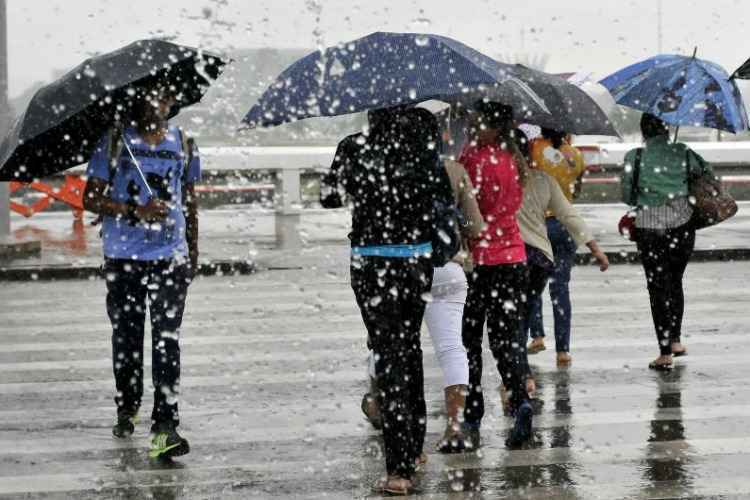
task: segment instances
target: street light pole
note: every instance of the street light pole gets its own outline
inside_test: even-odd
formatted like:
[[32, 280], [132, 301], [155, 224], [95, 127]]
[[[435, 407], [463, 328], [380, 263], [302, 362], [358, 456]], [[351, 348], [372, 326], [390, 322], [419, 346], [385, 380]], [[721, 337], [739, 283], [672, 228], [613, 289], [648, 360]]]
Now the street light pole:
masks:
[[[0, 138], [2, 138], [9, 129], [11, 116], [8, 99], [8, 75], [7, 52], [7, 33], [6, 10], [6, 0], [0, 0]], [[9, 237], [10, 231], [9, 184], [5, 182], [0, 182], [0, 239]]]
[[657, 41], [658, 55], [663, 53], [663, 0], [657, 0]]

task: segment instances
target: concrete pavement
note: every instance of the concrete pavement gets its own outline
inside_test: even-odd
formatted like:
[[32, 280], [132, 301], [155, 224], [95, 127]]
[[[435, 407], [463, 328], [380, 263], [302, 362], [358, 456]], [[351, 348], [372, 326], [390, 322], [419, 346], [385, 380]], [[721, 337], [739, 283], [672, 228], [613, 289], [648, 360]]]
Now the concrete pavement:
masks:
[[[365, 388], [365, 332], [348, 283], [346, 251], [318, 259], [315, 268], [270, 271], [248, 276], [200, 277], [191, 288], [182, 336], [183, 370], [181, 403], [182, 431], [191, 442], [193, 452], [170, 465], [150, 463], [146, 457], [148, 423], [140, 423], [133, 440], [119, 441], [110, 436], [114, 413], [108, 322], [104, 308], [104, 285], [98, 281], [24, 282], [4, 283], [0, 294], [0, 499], [124, 498], [189, 499], [218, 498], [373, 498], [370, 486], [383, 472], [382, 441], [361, 416], [358, 403]], [[551, 349], [530, 358], [539, 382], [540, 413], [536, 418], [536, 443], [532, 449], [509, 452], [502, 445], [512, 421], [502, 415], [495, 389], [499, 380], [488, 355], [484, 369], [489, 401], [481, 454], [442, 456], [431, 451], [443, 428], [441, 378], [427, 334], [423, 337], [428, 403], [428, 466], [418, 478], [423, 498], [448, 499], [481, 498], [737, 498], [750, 496], [750, 482], [746, 473], [750, 443], [750, 408], [747, 321], [749, 267], [743, 262], [691, 264], [686, 277], [687, 312], [684, 341], [690, 352], [670, 375], [651, 372], [645, 366], [657, 354], [642, 271], [636, 266], [616, 266], [603, 275], [590, 266], [575, 268], [572, 294], [574, 303], [573, 366], [557, 370]], [[151, 400], [147, 383], [144, 412], [147, 416]]]

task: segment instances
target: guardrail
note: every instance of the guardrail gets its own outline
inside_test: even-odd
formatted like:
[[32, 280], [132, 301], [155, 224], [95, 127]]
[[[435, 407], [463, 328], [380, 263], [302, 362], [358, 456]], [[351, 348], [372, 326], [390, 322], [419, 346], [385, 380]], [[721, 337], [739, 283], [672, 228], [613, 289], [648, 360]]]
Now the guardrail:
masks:
[[[301, 179], [303, 172], [321, 172], [328, 168], [334, 158], [336, 147], [201, 147], [201, 156], [205, 175], [234, 172], [270, 172], [276, 174], [276, 184], [266, 183], [255, 183], [248, 185], [201, 185], [196, 188], [202, 193], [235, 193], [259, 191], [276, 191], [276, 211], [281, 215], [297, 215], [302, 206]], [[582, 150], [590, 175], [584, 178], [584, 183], [595, 185], [617, 184], [619, 180], [617, 174], [627, 151], [640, 145], [635, 143], [608, 143], [604, 144], [575, 144]], [[687, 143], [708, 161], [723, 171], [723, 181], [729, 184], [750, 184], [750, 175], [735, 174], [734, 169], [750, 169], [750, 142], [724, 142], [720, 143]], [[85, 171], [81, 166], [66, 173], [81, 174]]]
[[[276, 172], [280, 191], [276, 210], [282, 214], [297, 214], [302, 203], [300, 190], [302, 173], [306, 171], [327, 169], [334, 158], [336, 147], [208, 147], [201, 149], [204, 171], [209, 173], [227, 171], [267, 171]], [[712, 164], [723, 169], [750, 168], [750, 142], [703, 142], [687, 144]], [[606, 144], [576, 144], [583, 152], [585, 161], [593, 173], [604, 171], [614, 173], [618, 171], [628, 151], [641, 145], [637, 143], [608, 143]], [[615, 184], [620, 182], [617, 176], [610, 175], [606, 177], [598, 176], [590, 176], [583, 179], [586, 184]], [[724, 175], [723, 180], [728, 183], [739, 184], [750, 184], [750, 175]], [[223, 189], [218, 186], [211, 189]]]

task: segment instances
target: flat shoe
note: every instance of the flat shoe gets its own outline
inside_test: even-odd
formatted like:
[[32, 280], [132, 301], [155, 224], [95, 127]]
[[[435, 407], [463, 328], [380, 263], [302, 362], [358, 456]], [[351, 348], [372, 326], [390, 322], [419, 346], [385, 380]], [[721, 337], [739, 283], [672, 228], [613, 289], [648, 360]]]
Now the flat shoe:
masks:
[[386, 479], [382, 479], [375, 483], [372, 489], [375, 493], [379, 493], [385, 496], [407, 496], [412, 494], [416, 491], [412, 482], [411, 486], [403, 488], [396, 488], [389, 485], [389, 481]]
[[533, 346], [529, 346], [527, 349], [527, 354], [536, 354], [545, 350], [546, 350], [546, 346], [542, 345], [535, 345]]
[[674, 352], [672, 354], [673, 357], [681, 357], [687, 355], [687, 349], [683, 349], [682, 351]]
[[649, 364], [649, 368], [653, 370], [658, 371], [668, 372], [672, 370], [673, 369], [673, 365], [671, 363], [667, 364], [652, 362]]

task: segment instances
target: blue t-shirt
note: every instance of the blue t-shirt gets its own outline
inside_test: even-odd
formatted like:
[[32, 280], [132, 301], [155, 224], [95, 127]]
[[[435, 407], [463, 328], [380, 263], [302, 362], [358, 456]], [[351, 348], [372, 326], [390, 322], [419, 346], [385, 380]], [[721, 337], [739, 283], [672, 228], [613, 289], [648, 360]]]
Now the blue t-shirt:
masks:
[[[177, 127], [170, 127], [166, 138], [158, 145], [152, 146], [143, 141], [133, 128], [126, 129], [123, 135], [139, 164], [155, 197], [167, 203], [169, 207], [169, 214], [165, 220], [156, 224], [136, 223], [127, 218], [104, 217], [102, 229], [104, 255], [108, 258], [150, 261], [187, 256], [188, 252], [185, 234], [186, 223], [182, 208], [183, 195], [182, 183], [195, 183], [201, 177], [200, 162], [197, 148], [193, 148], [193, 158], [185, 173], [186, 151], [183, 155], [181, 133]], [[127, 150], [123, 147], [116, 168], [110, 168], [109, 138], [109, 134], [100, 140], [88, 165], [86, 176], [106, 180], [110, 185], [110, 196], [115, 202], [125, 203], [132, 200], [139, 205], [146, 205], [149, 200], [148, 191]]]

